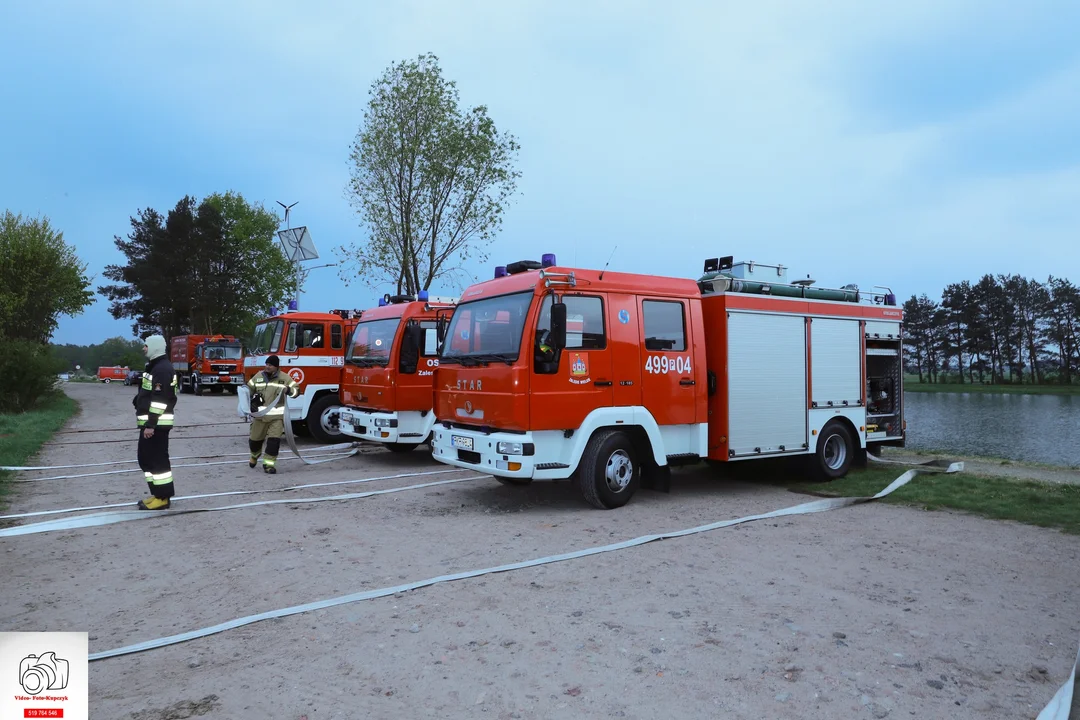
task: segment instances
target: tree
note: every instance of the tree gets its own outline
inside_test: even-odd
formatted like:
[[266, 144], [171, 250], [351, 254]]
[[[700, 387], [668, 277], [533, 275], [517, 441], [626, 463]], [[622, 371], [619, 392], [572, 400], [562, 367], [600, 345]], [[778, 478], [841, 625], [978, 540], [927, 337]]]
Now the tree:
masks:
[[131, 220], [132, 230], [127, 239], [115, 238], [116, 245], [128, 260], [125, 266], [109, 265], [103, 274], [117, 284], [97, 288], [111, 301], [110, 312], [115, 318], [131, 318], [136, 336], [160, 331], [168, 337], [185, 334], [246, 334], [256, 318], [273, 305], [279, 305], [295, 292], [295, 278], [289, 264], [274, 242], [274, 232], [280, 222], [275, 213], [247, 202], [240, 193], [211, 194], [200, 203], [186, 195], [164, 218], [154, 209], [141, 210]]
[[62, 233], [55, 230], [47, 218], [31, 219], [6, 211], [0, 221], [0, 339], [13, 340], [21, 339], [44, 345], [52, 337], [61, 315], [77, 316], [94, 301], [89, 287], [91, 282], [86, 273], [87, 265], [79, 260], [73, 248], [64, 242]]
[[513, 165], [519, 146], [514, 137], [498, 131], [483, 105], [461, 111], [455, 82], [444, 79], [436, 57], [430, 53], [391, 65], [371, 86], [369, 104], [351, 150], [351, 179], [346, 192], [368, 232], [367, 240], [337, 250], [344, 260], [342, 278], [347, 283], [357, 277], [372, 288], [386, 283], [395, 284], [398, 293], [414, 294], [438, 279], [457, 274], [470, 257], [487, 260], [482, 247], [490, 242], [501, 226], [503, 214], [520, 176]]

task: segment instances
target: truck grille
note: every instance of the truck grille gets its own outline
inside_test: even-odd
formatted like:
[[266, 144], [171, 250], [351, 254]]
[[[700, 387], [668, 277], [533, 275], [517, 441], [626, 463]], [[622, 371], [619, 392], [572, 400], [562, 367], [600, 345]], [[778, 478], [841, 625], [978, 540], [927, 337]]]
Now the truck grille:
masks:
[[236, 369], [235, 366], [226, 364], [212, 364], [211, 367], [212, 371], [220, 373], [230, 373], [235, 372]]

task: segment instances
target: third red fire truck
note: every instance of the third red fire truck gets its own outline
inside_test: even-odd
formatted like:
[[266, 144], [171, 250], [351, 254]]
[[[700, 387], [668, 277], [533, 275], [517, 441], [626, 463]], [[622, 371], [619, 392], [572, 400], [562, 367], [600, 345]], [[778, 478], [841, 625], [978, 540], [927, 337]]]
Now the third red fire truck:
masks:
[[340, 396], [342, 407], [339, 417], [339, 428], [344, 435], [381, 443], [394, 452], [407, 452], [428, 441], [434, 422], [432, 381], [438, 364], [438, 346], [441, 326], [448, 320], [457, 299], [432, 297], [420, 290], [416, 297], [401, 295], [383, 297], [376, 308], [363, 311], [347, 349]]
[[250, 354], [244, 358], [244, 379], [249, 379], [264, 368], [269, 355], [278, 355], [281, 369], [299, 383], [301, 393], [298, 398], [287, 398], [287, 416], [298, 432], [307, 431], [317, 441], [327, 443], [341, 441], [341, 434], [338, 422], [339, 396], [346, 343], [356, 325], [359, 312], [336, 310], [330, 313], [292, 311], [281, 314], [275, 313], [257, 324], [249, 349]]
[[665, 489], [671, 466], [703, 461], [738, 462], [759, 458], [805, 456], [813, 472], [824, 479], [841, 477], [872, 444], [903, 444], [901, 311], [892, 292], [866, 293], [851, 285], [837, 290], [812, 287], [812, 281], [787, 282], [785, 267], [707, 259], [703, 276], [695, 280], [556, 267], [554, 256], [545, 255], [541, 262], [525, 261], [496, 269], [496, 277], [466, 289], [451, 318], [442, 347], [435, 385], [437, 423], [432, 442], [434, 459], [447, 464], [487, 472], [510, 484], [573, 477], [584, 498], [596, 507], [613, 508], [625, 504], [642, 483]]
[[206, 387], [219, 394], [225, 388], [234, 393], [244, 381], [242, 362], [243, 348], [240, 340], [230, 335], [186, 335], [172, 337], [170, 341], [170, 360], [178, 374], [181, 392], [200, 394]]

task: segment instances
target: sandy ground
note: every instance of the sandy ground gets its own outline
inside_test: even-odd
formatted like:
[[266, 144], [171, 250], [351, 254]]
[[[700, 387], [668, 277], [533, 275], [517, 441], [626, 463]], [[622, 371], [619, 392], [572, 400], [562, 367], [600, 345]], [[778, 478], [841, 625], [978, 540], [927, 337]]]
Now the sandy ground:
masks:
[[[1079, 538], [1043, 529], [955, 514], [871, 504], [826, 513], [755, 523], [578, 560], [451, 583], [252, 625], [177, 645], [90, 664], [91, 716], [142, 720], [182, 718], [759, 718], [1033, 718], [1067, 676], [1080, 638]], [[289, 504], [184, 515], [169, 511], [147, 521], [0, 539], [0, 630], [86, 630], [92, 653], [190, 630], [246, 615], [447, 573], [533, 558], [798, 504], [808, 498], [771, 487], [717, 480], [705, 468], [680, 474], [670, 495], [643, 491], [625, 508], [607, 513], [587, 507], [566, 482], [507, 488], [488, 478], [358, 500]], [[288, 460], [274, 477], [237, 465], [176, 468], [178, 494], [275, 487], [444, 469], [421, 451], [403, 457], [380, 451], [315, 467]], [[139, 473], [20, 484], [8, 513], [136, 500], [146, 490]], [[233, 396], [181, 397], [172, 455], [244, 453], [245, 426], [183, 427], [231, 420]], [[130, 387], [68, 385], [84, 409], [68, 429], [123, 428], [131, 423]], [[128, 439], [124, 442], [48, 446], [38, 460], [47, 466], [135, 457], [135, 430], [59, 435], [57, 441]], [[295, 492], [295, 497], [312, 497], [470, 476], [457, 472]], [[179, 501], [174, 507], [205, 507], [283, 497], [275, 494]]]
[[976, 474], [1048, 482], [1072, 484], [1080, 484], [1080, 469], [1024, 463], [1003, 459], [979, 458], [928, 452], [915, 452], [907, 449], [885, 448], [884, 456], [889, 459], [918, 463], [933, 459], [944, 459], [961, 460], [965, 462], [965, 469]]

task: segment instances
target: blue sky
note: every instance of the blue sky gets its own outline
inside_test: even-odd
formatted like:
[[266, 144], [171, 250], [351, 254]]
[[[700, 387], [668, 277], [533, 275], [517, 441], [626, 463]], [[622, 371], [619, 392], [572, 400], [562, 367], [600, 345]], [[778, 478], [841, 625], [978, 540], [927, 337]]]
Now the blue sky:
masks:
[[[1080, 43], [1080, 3], [923, 0], [887, 4], [850, 0], [741, 2], [327, 2], [164, 2], [71, 0], [15, 3], [4, 10], [5, 41], [1, 46], [0, 209], [52, 218], [101, 284], [104, 265], [121, 261], [112, 236], [128, 234], [130, 217], [145, 206], [167, 211], [186, 193], [200, 197], [230, 188], [276, 209], [275, 201], [296, 202], [292, 223], [308, 225], [325, 261], [337, 261], [332, 249], [361, 239], [360, 221], [345, 197], [349, 154], [373, 80], [394, 61], [433, 51], [466, 105], [486, 104], [497, 126], [519, 138], [522, 179], [488, 263], [470, 270], [487, 279], [494, 265], [555, 251], [561, 262], [600, 268], [616, 246], [612, 269], [696, 278], [706, 257], [721, 255], [784, 265], [825, 285], [889, 285], [902, 298], [924, 292], [936, 297], [947, 282], [1012, 271], [1044, 280], [1050, 273], [1080, 282]], [[313, 270], [300, 305], [305, 309], [364, 308], [382, 294], [325, 268]], [[130, 320], [113, 320], [103, 298], [79, 317], [63, 319], [54, 341], [89, 343], [130, 333]], [[438, 294], [458, 294], [460, 287], [435, 287]]]

